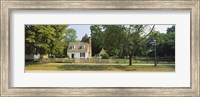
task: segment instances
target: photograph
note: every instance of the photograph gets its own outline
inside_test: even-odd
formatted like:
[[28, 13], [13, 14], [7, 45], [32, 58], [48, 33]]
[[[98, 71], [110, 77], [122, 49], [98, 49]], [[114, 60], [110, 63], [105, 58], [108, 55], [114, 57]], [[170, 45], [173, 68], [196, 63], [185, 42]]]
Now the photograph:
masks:
[[28, 24], [24, 26], [25, 32], [25, 72], [65, 72], [74, 71], [78, 72], [91, 71], [96, 72], [100, 71], [123, 72], [129, 71], [130, 72], [175, 72], [175, 25], [171, 24], [172, 25], [142, 24], [135, 24], [113, 25], [107, 25], [109, 24], [101, 25], [78, 24], [54, 25], [34, 25]]
[[78, 97], [91, 96], [111, 97], [115, 96], [120, 97], [125, 97], [129, 96], [138, 97], [166, 97], [164, 96], [173, 97], [187, 96], [192, 97], [200, 97], [200, 79], [199, 74], [200, 60], [200, 25], [200, 0], [122, 0], [46, 0], [20, 0], [1, 0], [1, 30], [0, 34], [1, 40], [1, 56], [1, 64], [0, 69], [1, 75], [0, 85], [1, 89], [0, 96], [7, 97], [13, 96], [26, 97], [56, 97], [63, 96], [69, 97], [74, 96]]

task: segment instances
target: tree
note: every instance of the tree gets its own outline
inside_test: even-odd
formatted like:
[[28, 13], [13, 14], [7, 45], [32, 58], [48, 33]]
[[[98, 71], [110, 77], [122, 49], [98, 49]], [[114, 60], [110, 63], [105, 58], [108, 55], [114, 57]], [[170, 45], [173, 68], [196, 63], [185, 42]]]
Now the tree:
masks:
[[66, 34], [65, 32], [63, 36], [64, 46], [64, 52], [63, 52], [65, 56], [63, 57], [67, 57], [67, 50], [69, 43], [69, 42], [73, 42], [77, 41], [77, 39], [76, 30], [72, 28], [68, 28], [70, 29], [67, 29]]
[[[161, 33], [157, 31], [154, 31], [154, 33], [148, 37], [148, 40], [156, 39], [157, 40], [156, 42], [157, 56], [162, 57], [169, 57], [169, 61], [170, 63], [170, 59], [173, 57], [175, 57], [175, 26], [171, 26], [173, 27], [167, 28], [167, 33]], [[150, 56], [154, 56], [154, 52], [153, 48], [149, 48], [151, 49], [151, 52], [149, 54]], [[150, 45], [149, 43], [148, 45]]]
[[52, 57], [61, 58], [65, 57], [64, 52], [65, 47], [65, 43], [62, 41], [57, 41], [55, 46], [54, 46], [52, 50], [54, 52], [52, 52], [54, 56]]
[[160, 33], [158, 36], [158, 52], [159, 56], [161, 56], [166, 57], [166, 56], [170, 57], [174, 57], [175, 55], [175, 26], [171, 26], [173, 27], [167, 28], [167, 33]]
[[[55, 35], [54, 31], [56, 31], [50, 26], [52, 25], [36, 25], [30, 26], [32, 25], [27, 25], [25, 28], [25, 34], [26, 40], [25, 38], [26, 44], [26, 53], [30, 54], [31, 53], [39, 53], [41, 56], [46, 54], [50, 51], [49, 46], [50, 42], [53, 40], [54, 40]], [[32, 49], [29, 49], [30, 48]]]
[[[153, 32], [154, 28], [154, 26], [151, 27], [147, 25], [95, 25], [91, 26], [92, 37], [93, 47], [98, 48], [102, 48], [106, 49], [109, 55], [116, 56], [114, 55], [121, 56], [129, 56], [129, 65], [132, 65], [132, 56], [139, 54], [135, 52], [139, 51], [139, 48], [143, 40]], [[150, 30], [148, 34], [146, 30]], [[94, 49], [93, 51], [95, 51]]]
[[92, 46], [93, 50], [92, 50], [94, 55], [99, 53], [102, 48], [106, 49], [107, 53], [112, 56], [119, 57], [123, 57], [125, 56], [123, 52], [124, 37], [125, 33], [124, 33], [123, 29], [120, 28], [116, 25], [93, 25], [89, 28], [91, 28]]
[[166, 32], [167, 30], [167, 33], [173, 32], [171, 33], [175, 32], [175, 25], [171, 26], [173, 27], [167, 28]]
[[103, 28], [99, 25], [92, 25], [91, 27], [90, 25], [91, 35], [92, 39], [91, 37], [92, 42], [92, 56], [97, 55], [104, 46], [104, 37]]
[[[123, 46], [129, 57], [129, 65], [132, 65], [132, 56], [134, 56], [135, 55], [137, 50], [138, 50], [140, 45], [141, 45], [142, 41], [144, 41], [146, 37], [150, 35], [154, 30], [154, 26], [156, 25], [154, 25], [151, 27], [150, 27], [147, 25], [122, 25], [121, 28], [124, 29], [127, 35], [126, 43], [128, 43], [123, 45], [125, 46]], [[149, 27], [149, 32], [145, 32], [145, 29], [148, 29]]]
[[89, 38], [87, 34], [84, 34], [86, 35], [82, 37], [81, 42], [88, 42], [89, 40]]
[[67, 25], [52, 25], [52, 26], [55, 30], [55, 35], [56, 33], [55, 40], [51, 41], [50, 45], [49, 43], [50, 47], [50, 49], [49, 56], [51, 53], [51, 55], [60, 57], [65, 55], [63, 55], [63, 54], [65, 46], [65, 43], [63, 41], [63, 35], [67, 33], [66, 28], [67, 30]]
[[102, 57], [102, 59], [109, 59], [109, 55], [106, 53], [101, 55]]
[[[55, 51], [55, 47], [56, 49], [58, 44], [60, 45], [60, 43], [57, 42], [60, 42], [63, 38], [63, 34], [67, 32], [66, 31], [67, 25], [25, 25], [25, 49], [26, 47], [25, 53], [28, 54], [40, 54], [41, 59], [42, 57], [42, 56], [47, 54], [51, 55], [55, 55], [57, 52]], [[61, 49], [62, 51], [62, 48], [59, 49], [59, 50]]]
[[67, 42], [67, 43], [76, 41], [77, 37], [76, 34], [76, 30], [72, 29], [74, 28], [69, 28], [68, 30], [67, 28], [67, 33], [64, 37], [64, 41]]
[[35, 27], [29, 25], [25, 25], [25, 46], [26, 50], [25, 48], [25, 54], [31, 55], [30, 54], [36, 53], [35, 50], [35, 46], [34, 45], [36, 41], [35, 40], [36, 35], [35, 34], [37, 33], [35, 33], [33, 28]]
[[123, 29], [122, 30], [119, 26], [118, 28], [118, 25], [102, 25], [104, 32], [104, 36], [102, 40], [104, 43], [104, 47], [107, 51], [109, 55], [117, 57], [124, 57], [125, 53], [124, 55], [123, 47], [123, 44], [125, 44], [124, 42], [126, 41], [124, 41], [126, 38], [126, 34]]

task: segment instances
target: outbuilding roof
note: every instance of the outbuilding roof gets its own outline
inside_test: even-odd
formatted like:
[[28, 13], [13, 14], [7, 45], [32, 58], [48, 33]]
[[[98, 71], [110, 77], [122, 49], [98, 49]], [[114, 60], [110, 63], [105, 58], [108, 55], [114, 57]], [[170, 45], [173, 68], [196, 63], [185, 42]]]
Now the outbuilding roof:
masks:
[[103, 48], [102, 49], [99, 54], [100, 55], [107, 54]]

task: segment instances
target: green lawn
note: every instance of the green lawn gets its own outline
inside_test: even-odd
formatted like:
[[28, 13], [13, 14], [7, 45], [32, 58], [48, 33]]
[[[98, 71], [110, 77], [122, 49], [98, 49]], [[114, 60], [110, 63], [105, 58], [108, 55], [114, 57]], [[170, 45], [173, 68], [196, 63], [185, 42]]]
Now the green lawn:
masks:
[[124, 65], [97, 65], [96, 63], [96, 65], [78, 64], [74, 64], [58, 63], [45, 63], [35, 64], [31, 63], [33, 64], [27, 64], [25, 67], [25, 71], [132, 71], [149, 72], [174, 72], [175, 70], [175, 66], [173, 65], [159, 65], [159, 63], [157, 67], [152, 66], [154, 65], [153, 64], [151, 65], [141, 65], [143, 64], [139, 65], [138, 64], [134, 65], [134, 63], [132, 66]]

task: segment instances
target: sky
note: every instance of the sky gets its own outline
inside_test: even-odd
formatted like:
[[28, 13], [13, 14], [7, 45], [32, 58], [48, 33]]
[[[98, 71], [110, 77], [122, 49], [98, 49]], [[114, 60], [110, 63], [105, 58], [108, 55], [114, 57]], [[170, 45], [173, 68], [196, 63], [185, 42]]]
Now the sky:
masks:
[[[78, 40], [81, 40], [84, 35], [87, 34], [89, 37], [91, 33], [90, 28], [91, 25], [82, 25], [78, 24], [80, 25], [69, 25], [68, 29], [69, 28], [71, 28], [75, 29], [77, 34]], [[172, 25], [155, 25], [155, 30], [158, 31], [162, 33], [166, 33], [167, 28], [172, 27]]]

